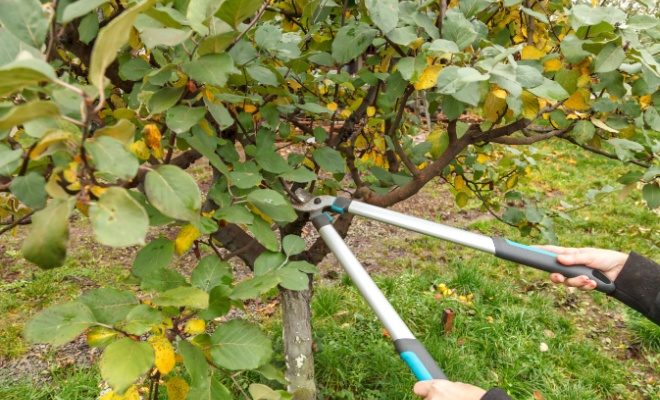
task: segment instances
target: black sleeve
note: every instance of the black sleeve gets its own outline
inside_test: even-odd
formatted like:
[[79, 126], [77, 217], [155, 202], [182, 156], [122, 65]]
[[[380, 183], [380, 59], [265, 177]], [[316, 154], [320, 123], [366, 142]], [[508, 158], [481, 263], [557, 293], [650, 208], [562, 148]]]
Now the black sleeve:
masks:
[[483, 400], [512, 400], [512, 398], [503, 390], [499, 388], [492, 388], [480, 399]]
[[636, 253], [631, 252], [627, 261], [623, 268], [615, 280], [616, 289], [610, 295], [634, 309], [640, 312], [656, 324], [660, 325], [660, 265]]

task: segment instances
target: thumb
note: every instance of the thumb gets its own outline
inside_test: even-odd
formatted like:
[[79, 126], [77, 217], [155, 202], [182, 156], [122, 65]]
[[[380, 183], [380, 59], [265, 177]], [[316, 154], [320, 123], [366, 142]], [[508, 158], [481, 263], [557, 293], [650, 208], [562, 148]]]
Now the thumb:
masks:
[[422, 397], [426, 397], [428, 394], [430, 390], [432, 381], [420, 381], [415, 384], [413, 389], [415, 394], [416, 395]]
[[593, 261], [593, 256], [585, 253], [579, 253], [575, 254], [558, 254], [557, 259], [561, 264], [568, 265], [577, 265], [581, 264], [589, 266], [589, 263]]

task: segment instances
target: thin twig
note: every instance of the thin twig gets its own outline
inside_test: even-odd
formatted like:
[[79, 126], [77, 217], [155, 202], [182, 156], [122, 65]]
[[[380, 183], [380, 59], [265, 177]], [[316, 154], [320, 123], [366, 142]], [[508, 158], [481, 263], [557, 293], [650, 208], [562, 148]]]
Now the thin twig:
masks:
[[245, 30], [235, 38], [225, 51], [228, 52], [246, 35], [248, 31], [250, 31], [261, 17], [268, 7], [270, 3], [270, 0], [266, 0], [261, 7], [254, 18]]
[[6, 227], [1, 230], [0, 231], [0, 235], [1, 235], [17, 226], [18, 225], [32, 216], [36, 211], [31, 211], [31, 212], [16, 220], [12, 223]]

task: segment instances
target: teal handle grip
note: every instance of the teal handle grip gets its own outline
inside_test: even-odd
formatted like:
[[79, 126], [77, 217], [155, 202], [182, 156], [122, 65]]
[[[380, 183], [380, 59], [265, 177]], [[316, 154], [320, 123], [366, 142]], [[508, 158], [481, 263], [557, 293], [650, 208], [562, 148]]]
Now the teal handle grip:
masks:
[[446, 376], [426, 349], [417, 339], [399, 339], [394, 341], [394, 345], [401, 357], [408, 365], [418, 380], [423, 381], [423, 380], [442, 379], [447, 380]]
[[528, 266], [551, 273], [559, 273], [566, 277], [570, 278], [584, 275], [597, 283], [596, 290], [609, 294], [615, 290], [615, 285], [603, 272], [583, 265], [565, 266], [557, 261], [557, 254], [521, 244], [509, 240], [498, 238], [492, 238], [495, 248], [495, 256], [504, 259]]

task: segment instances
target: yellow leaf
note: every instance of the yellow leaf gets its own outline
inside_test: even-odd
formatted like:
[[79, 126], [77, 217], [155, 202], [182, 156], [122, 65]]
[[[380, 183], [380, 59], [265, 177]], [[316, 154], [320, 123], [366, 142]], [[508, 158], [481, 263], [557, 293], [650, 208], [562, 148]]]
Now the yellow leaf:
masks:
[[333, 111], [333, 112], [337, 110], [338, 106], [336, 102], [331, 102], [326, 105], [326, 106], [329, 110]]
[[454, 181], [454, 186], [456, 190], [461, 190], [464, 186], [465, 188], [465, 181], [462, 175], [457, 175]]
[[425, 42], [423, 38], [418, 37], [409, 44], [409, 47], [414, 50], [415, 50], [418, 48]]
[[489, 121], [494, 122], [498, 121], [504, 113], [506, 109], [506, 91], [499, 89], [492, 89], [488, 94], [485, 101], [484, 108], [485, 116]]
[[513, 188], [516, 184], [518, 179], [517, 176], [512, 176], [506, 181], [506, 185], [507, 189], [509, 189]]
[[62, 130], [53, 130], [46, 133], [39, 143], [30, 153], [30, 159], [33, 160], [39, 158], [40, 155], [52, 145], [56, 143], [74, 139], [73, 138], [73, 134], [71, 132]]
[[529, 92], [523, 91], [521, 95], [521, 99], [523, 104], [522, 113], [523, 117], [530, 119], [535, 119], [539, 111], [539, 102], [538, 98]]
[[172, 84], [173, 87], [185, 87], [188, 82], [188, 77], [182, 72], [177, 70], [176, 72], [179, 77], [179, 79], [173, 83]]
[[153, 156], [158, 159], [163, 159], [164, 156], [164, 152], [162, 148], [154, 148], [151, 153], [152, 153]]
[[90, 347], [102, 347], [107, 345], [109, 340], [110, 340], [119, 334], [117, 331], [105, 327], [97, 326], [87, 332], [86, 338], [87, 342]]
[[413, 85], [416, 90], [424, 90], [432, 87], [436, 85], [438, 75], [442, 68], [442, 65], [428, 65], [418, 80], [419, 81]]
[[545, 72], [549, 72], [556, 71], [560, 70], [562, 67], [561, 61], [559, 59], [555, 58], [547, 61], [543, 63], [543, 64], [545, 68]]
[[366, 113], [368, 117], [371, 117], [375, 115], [376, 109], [374, 106], [371, 106], [367, 107]]
[[195, 240], [196, 240], [202, 235], [197, 228], [191, 224], [186, 225], [182, 226], [175, 240], [175, 251], [181, 255], [188, 251], [192, 246]]
[[161, 336], [153, 336], [147, 340], [151, 343], [155, 353], [155, 364], [157, 368], [162, 375], [165, 375], [172, 371], [176, 363], [174, 350], [169, 340]]
[[527, 60], [538, 60], [547, 55], [546, 54], [546, 53], [536, 48], [536, 47], [532, 45], [528, 45], [523, 48], [522, 53], [522, 59]]
[[642, 96], [639, 97], [639, 103], [642, 109], [642, 110], [646, 110], [651, 103], [652, 101], [652, 95], [650, 94]]
[[179, 377], [172, 377], [166, 384], [167, 392], [168, 396], [168, 400], [185, 400], [188, 393], [190, 389], [186, 381]]
[[578, 78], [577, 82], [577, 86], [581, 88], [586, 86], [590, 84], [591, 82], [591, 76], [589, 75], [582, 75]]
[[253, 105], [249, 104], [244, 107], [244, 111], [251, 114], [255, 112], [257, 109], [257, 107]]
[[215, 134], [211, 128], [207, 119], [202, 119], [199, 123], [199, 125], [204, 131], [208, 136], [213, 137], [215, 136]]
[[146, 124], [143, 129], [143, 139], [148, 148], [162, 148], [161, 143], [162, 135], [157, 125], [155, 124]]
[[123, 394], [125, 395], [120, 395], [111, 390], [97, 400], [140, 400], [140, 397], [138, 389], [134, 384]]
[[191, 335], [195, 335], [200, 334], [205, 332], [206, 324], [204, 320], [200, 319], [192, 319], [194, 320], [189, 320], [186, 324], [183, 331]]
[[138, 158], [142, 160], [146, 160], [150, 158], [150, 153], [149, 149], [146, 144], [143, 140], [139, 140], [130, 145], [130, 149]]
[[582, 88], [580, 88], [564, 102], [564, 106], [570, 109], [580, 111], [588, 109], [591, 107], [587, 103], [591, 93], [587, 90]]
[[348, 119], [352, 113], [349, 109], [343, 109], [340, 115], [343, 119]]
[[485, 164], [489, 159], [489, 157], [487, 155], [483, 154], [479, 154], [477, 158], [477, 162], [482, 163], [480, 164]]
[[132, 49], [134, 50], [138, 50], [142, 49], [143, 46], [140, 37], [139, 33], [135, 27], [132, 27], [129, 36], [129, 43]]
[[292, 80], [288, 80], [286, 81], [291, 88], [295, 90], [302, 88], [302, 84], [301, 86], [298, 82]]

